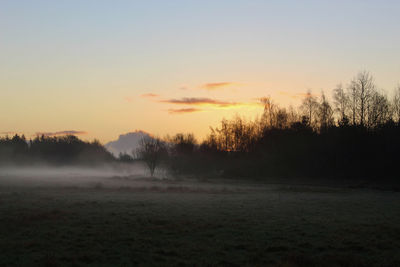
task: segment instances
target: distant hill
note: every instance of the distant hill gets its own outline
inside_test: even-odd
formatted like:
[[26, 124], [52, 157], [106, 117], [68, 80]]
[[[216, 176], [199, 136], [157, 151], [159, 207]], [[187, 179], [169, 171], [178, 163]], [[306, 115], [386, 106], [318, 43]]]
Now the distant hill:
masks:
[[142, 138], [148, 136], [148, 137], [152, 136], [150, 134], [143, 131], [134, 131], [136, 132], [132, 132], [120, 135], [118, 139], [105, 144], [105, 148], [109, 151], [116, 156], [117, 156], [121, 153], [126, 153], [132, 155], [132, 151], [136, 150], [139, 144], [139, 142]]

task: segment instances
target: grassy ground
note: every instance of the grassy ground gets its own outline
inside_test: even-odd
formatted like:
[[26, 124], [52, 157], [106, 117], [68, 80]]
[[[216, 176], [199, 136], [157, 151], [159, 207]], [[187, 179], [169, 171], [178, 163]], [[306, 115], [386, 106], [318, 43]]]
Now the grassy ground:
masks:
[[81, 187], [77, 185], [65, 186], [37, 184], [33, 186], [0, 184], [0, 266], [78, 266], [82, 265], [103, 266], [157, 266], [176, 265], [281, 266], [400, 266], [400, 193], [365, 189], [344, 189], [329, 187], [247, 184], [198, 183], [194, 182], [131, 181], [125, 180], [118, 185], [119, 179], [104, 179]]

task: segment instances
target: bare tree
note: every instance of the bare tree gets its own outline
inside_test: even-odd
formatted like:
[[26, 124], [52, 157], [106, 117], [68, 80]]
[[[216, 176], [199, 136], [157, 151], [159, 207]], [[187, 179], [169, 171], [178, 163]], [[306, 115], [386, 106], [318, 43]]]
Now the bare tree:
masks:
[[353, 116], [353, 124], [356, 124], [356, 120], [363, 127], [366, 123], [367, 116], [367, 112], [369, 101], [375, 90], [375, 85], [373, 80], [373, 76], [367, 71], [364, 71], [359, 73], [351, 82], [349, 89], [350, 88], [351, 95]]
[[219, 143], [222, 145], [222, 150], [228, 151], [232, 149], [231, 130], [230, 124], [228, 120], [224, 118], [221, 122], [221, 128], [218, 129], [218, 127], [216, 130], [219, 135], [221, 140], [220, 141]]
[[395, 94], [392, 102], [393, 114], [394, 120], [397, 121], [398, 124], [400, 124], [400, 84], [396, 87]]
[[277, 107], [271, 98], [270, 96], [261, 98], [261, 102], [264, 106], [264, 110], [263, 117], [262, 116], [264, 127], [273, 127], [276, 113], [276, 109]]
[[357, 88], [354, 83], [350, 83], [350, 84], [347, 89], [348, 91], [348, 105], [350, 109], [352, 125], [356, 125], [357, 123], [357, 118], [356, 120], [357, 112], [357, 100], [358, 102], [357, 93]]
[[327, 100], [324, 93], [322, 91], [320, 103], [318, 106], [318, 112], [317, 110], [318, 117], [318, 121], [320, 126], [320, 130], [325, 130], [334, 124], [333, 113], [331, 106]]
[[288, 122], [289, 116], [285, 108], [278, 108], [277, 113], [276, 111], [275, 127], [279, 129], [283, 129], [288, 127]]
[[262, 104], [264, 104], [263, 123], [263, 127], [266, 128], [277, 128], [282, 129], [288, 127], [292, 118], [292, 117], [289, 116], [294, 114], [289, 114], [286, 108], [282, 108], [278, 105], [274, 103], [272, 99], [269, 97], [265, 97], [261, 99]]
[[315, 117], [313, 116], [317, 114], [316, 113], [318, 109], [318, 105], [319, 105], [315, 97], [316, 96], [313, 96], [310, 90], [306, 93], [305, 99], [304, 97], [302, 104], [300, 108], [302, 109], [305, 114], [306, 118], [307, 116], [309, 126], [312, 127], [314, 126]]
[[391, 118], [391, 112], [390, 105], [389, 101], [385, 95], [379, 93], [379, 92], [376, 91], [371, 94], [368, 107], [368, 127], [373, 128], [385, 123], [386, 122]]
[[139, 146], [136, 151], [136, 154], [138, 158], [144, 161], [149, 169], [151, 176], [153, 177], [156, 169], [163, 158], [166, 154], [166, 148], [165, 143], [158, 138], [154, 138], [146, 136], [147, 137], [142, 138], [139, 143]]
[[238, 116], [236, 116], [232, 121], [231, 119], [230, 123], [232, 146], [232, 150], [235, 151], [242, 152], [246, 152], [250, 150], [252, 145], [254, 142], [254, 140], [257, 130], [256, 124], [252, 122], [248, 122], [244, 119]]
[[290, 126], [295, 123], [299, 121], [300, 121], [300, 117], [298, 113], [294, 108], [293, 106], [289, 106], [287, 114], [288, 114], [288, 119], [287, 123], [289, 127]]
[[189, 133], [187, 134], [179, 133], [173, 137], [168, 140], [172, 147], [171, 148], [174, 154], [181, 155], [189, 155], [193, 153], [196, 147], [197, 143], [197, 141], [194, 135], [195, 134]]
[[347, 114], [349, 106], [349, 98], [345, 92], [341, 83], [334, 89], [333, 94], [335, 110], [339, 116], [339, 122], [342, 123], [348, 120]]

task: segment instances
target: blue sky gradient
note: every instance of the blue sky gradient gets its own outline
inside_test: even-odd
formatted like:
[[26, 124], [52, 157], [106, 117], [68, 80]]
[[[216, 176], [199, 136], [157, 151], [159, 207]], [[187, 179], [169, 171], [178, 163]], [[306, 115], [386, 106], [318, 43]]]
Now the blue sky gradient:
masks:
[[[258, 97], [271, 95], [284, 105], [298, 103], [291, 98], [285, 98], [282, 93], [295, 94], [311, 89], [316, 92], [323, 90], [328, 94], [338, 82], [347, 83], [359, 70], [368, 70], [375, 76], [377, 85], [389, 94], [400, 80], [400, 1], [394, 1], [208, 1], [75, 1], [14, 1], [2, 0], [0, 4], [0, 88], [2, 95], [0, 102], [1, 131], [33, 132], [71, 129], [87, 131], [90, 137], [96, 136], [105, 141], [112, 139], [119, 134], [135, 129], [143, 129], [160, 135], [182, 131], [191, 131], [203, 136], [209, 125], [214, 125], [223, 117], [228, 117], [235, 113], [254, 115], [260, 110], [221, 110], [181, 115], [173, 115], [167, 112], [170, 107], [139, 96], [148, 93], [158, 94], [163, 99], [183, 97], [205, 97], [230, 101], [248, 102]], [[204, 84], [213, 82], [232, 82], [232, 88], [216, 92], [205, 92], [199, 89]], [[201, 122], [193, 126], [192, 119]]]

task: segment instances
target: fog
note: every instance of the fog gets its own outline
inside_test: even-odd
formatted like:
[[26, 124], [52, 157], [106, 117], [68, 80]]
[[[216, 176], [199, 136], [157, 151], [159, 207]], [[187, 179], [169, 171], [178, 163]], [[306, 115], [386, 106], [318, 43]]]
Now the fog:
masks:
[[191, 177], [179, 178], [168, 175], [166, 171], [160, 168], [156, 170], [154, 177], [150, 177], [147, 167], [141, 163], [127, 164], [107, 165], [99, 167], [65, 167], [43, 166], [28, 167], [2, 166], [0, 169], [0, 188], [8, 190], [19, 190], [16, 188], [37, 189], [92, 189], [101, 191], [104, 190], [118, 190], [137, 192], [162, 192], [185, 193], [211, 193], [246, 192], [255, 190], [253, 185], [244, 185], [240, 183], [228, 183], [215, 179], [202, 179]]
[[121, 181], [136, 180], [142, 180], [148, 178], [148, 172], [144, 165], [140, 163], [136, 163], [127, 165], [129, 164], [108, 165], [92, 167], [72, 167], [36, 166], [25, 167], [15, 166], [0, 166], [0, 186], [36, 186], [56, 186], [95, 187], [111, 186], [116, 185], [116, 180], [121, 187]]

